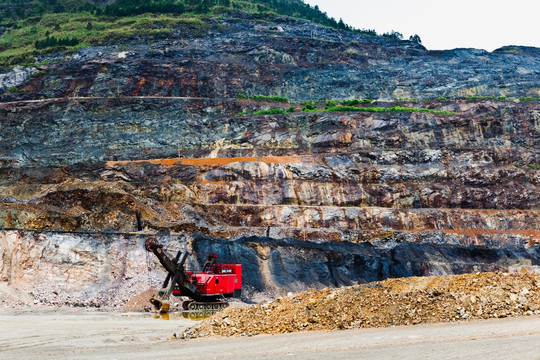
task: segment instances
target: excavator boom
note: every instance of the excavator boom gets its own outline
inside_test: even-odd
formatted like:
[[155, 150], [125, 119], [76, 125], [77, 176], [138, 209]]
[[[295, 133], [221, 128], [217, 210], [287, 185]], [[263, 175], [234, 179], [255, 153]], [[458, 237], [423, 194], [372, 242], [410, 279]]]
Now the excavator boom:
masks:
[[172, 292], [172, 288], [177, 285], [181, 291], [182, 294], [198, 301], [201, 300], [201, 293], [199, 289], [189, 281], [189, 277], [184, 270], [184, 264], [188, 254], [187, 252], [182, 253], [179, 251], [174, 261], [170, 259], [163, 249], [163, 245], [159, 244], [156, 239], [152, 238], [146, 240], [145, 246], [147, 250], [153, 253], [158, 259], [162, 265], [168, 272], [168, 274], [165, 282], [163, 288], [167, 287], [168, 283], [167, 279], [172, 278], [172, 283], [171, 290], [168, 295]]

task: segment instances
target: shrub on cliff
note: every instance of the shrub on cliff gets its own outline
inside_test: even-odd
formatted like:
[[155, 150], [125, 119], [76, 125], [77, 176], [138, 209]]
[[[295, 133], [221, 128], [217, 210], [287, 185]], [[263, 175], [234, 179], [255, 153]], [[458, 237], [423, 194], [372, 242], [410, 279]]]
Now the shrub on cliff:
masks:
[[353, 106], [361, 104], [368, 104], [372, 102], [372, 100], [368, 99], [353, 99], [349, 100], [344, 100], [340, 102], [342, 104], [340, 105], [349, 106]]
[[61, 46], [75, 46], [79, 44], [79, 40], [74, 37], [57, 38], [54, 36], [47, 36], [47, 38], [43, 40], [37, 40], [35, 43], [35, 48], [38, 49], [42, 49], [50, 47]]
[[391, 32], [385, 33], [382, 36], [390, 40], [401, 40], [403, 39], [403, 35], [399, 32], [392, 30]]
[[521, 101], [540, 101], [540, 97], [530, 97], [520, 96], [519, 99]]
[[312, 101], [308, 101], [302, 109], [302, 111], [309, 111], [318, 110]]
[[325, 104], [325, 109], [326, 109], [337, 106], [337, 101], [335, 100], [327, 100]]
[[274, 109], [262, 110], [258, 111], [253, 114], [256, 115], [268, 115], [281, 114], [285, 113], [285, 111], [281, 109], [277, 108], [272, 108]]
[[[274, 96], [256, 95], [252, 95], [254, 96], [249, 96], [250, 99], [261, 101], [280, 102], [289, 102], [289, 98], [288, 97]], [[240, 96], [240, 95], [241, 94], [237, 95]]]
[[421, 39], [419, 35], [415, 34], [416, 35], [412, 35], [409, 37], [409, 41], [414, 42], [412, 43], [422, 44], [422, 43]]

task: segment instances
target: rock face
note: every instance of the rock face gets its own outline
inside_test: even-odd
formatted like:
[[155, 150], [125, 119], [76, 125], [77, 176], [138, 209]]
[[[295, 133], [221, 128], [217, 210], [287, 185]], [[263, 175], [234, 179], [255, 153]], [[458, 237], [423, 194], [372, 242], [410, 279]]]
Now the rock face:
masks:
[[[525, 269], [530, 272], [540, 272], [540, 245], [526, 248], [515, 246], [495, 250], [484, 246], [465, 246], [441, 244], [419, 244], [404, 242], [384, 250], [366, 242], [359, 244], [332, 241], [316, 242], [293, 239], [275, 239], [267, 237], [244, 237], [233, 240], [218, 239], [195, 234], [183, 243], [175, 235], [160, 235], [160, 241], [172, 258], [178, 250], [191, 252], [186, 268], [201, 269], [209, 253], [217, 253], [221, 263], [242, 263], [244, 299], [249, 299], [262, 292], [266, 297], [281, 295], [289, 291], [301, 291], [306, 288], [336, 287], [364, 283], [387, 278], [494, 271], [516, 271]], [[144, 249], [145, 234], [88, 234], [17, 231], [1, 231], [0, 236], [0, 255], [2, 262], [0, 269], [0, 294], [9, 299], [18, 296], [16, 303], [30, 295], [30, 301], [42, 304], [106, 307], [120, 307], [136, 295], [150, 288], [159, 287], [165, 276], [156, 258]]]
[[[22, 288], [49, 302], [94, 302], [105, 305], [119, 304], [148, 287], [145, 255], [136, 235], [135, 213], [140, 210], [146, 230], [172, 234], [161, 238], [174, 249], [175, 232], [191, 237], [194, 267], [211, 251], [245, 266], [248, 286], [256, 291], [276, 292], [314, 287], [347, 285], [390, 277], [499, 270], [514, 271], [522, 267], [537, 272], [540, 237], [540, 108], [537, 101], [511, 100], [503, 96], [539, 96], [540, 56], [537, 48], [503, 48], [492, 53], [469, 49], [434, 52], [408, 42], [390, 42], [381, 38], [337, 32], [298, 20], [267, 17], [272, 26], [245, 14], [236, 19], [224, 18], [209, 20], [201, 31], [179, 27], [175, 39], [160, 39], [150, 45], [132, 39], [121, 53], [113, 46], [85, 49], [45, 65], [17, 79], [18, 91], [0, 96], [0, 211], [2, 278], [8, 289]], [[395, 105], [447, 111], [443, 113], [421, 112], [300, 112], [303, 105], [236, 98], [239, 93], [250, 95], [282, 95], [298, 100], [362, 97], [376, 99], [370, 106], [389, 107]], [[260, 109], [294, 107], [296, 112], [273, 115], [250, 115]], [[469, 95], [501, 95], [501, 99], [464, 99]], [[56, 301], [50, 294], [51, 286], [59, 288]]]
[[56, 65], [44, 66], [45, 71], [32, 79], [25, 87], [23, 98], [31, 99], [66, 97], [166, 96], [181, 97], [230, 98], [239, 93], [288, 96], [297, 101], [353, 97], [379, 99], [482, 95], [539, 96], [540, 55], [538, 49], [522, 47], [502, 48], [492, 53], [473, 49], [457, 49], [445, 51], [428, 51], [420, 45], [405, 41], [390, 41], [383, 38], [344, 33], [302, 20], [265, 16], [239, 14], [207, 21], [198, 30], [189, 25], [181, 25], [171, 39], [164, 39], [150, 44], [134, 40], [128, 43], [128, 48], [111, 46], [85, 49]]
[[25, 82], [29, 77], [37, 71], [37, 69], [33, 67], [27, 68], [20, 66], [16, 66], [8, 72], [0, 75], [0, 92], [4, 92], [10, 88], [15, 88], [19, 86]]
[[[159, 112], [155, 104], [137, 104], [132, 100], [111, 107], [105, 106], [105, 100], [90, 100], [86, 103], [68, 101], [4, 105], [5, 140], [1, 146], [5, 166], [0, 169], [3, 201], [0, 205], [0, 223], [4, 228], [109, 231], [134, 231], [134, 212], [140, 209], [147, 227], [162, 231], [196, 231], [218, 237], [249, 235], [327, 240], [371, 241], [380, 244], [407, 241], [503, 246], [508, 245], [532, 246], [539, 242], [539, 141], [540, 118], [535, 102], [516, 103], [503, 101], [454, 102], [450, 105], [457, 114], [377, 113], [298, 113], [271, 116], [233, 115], [226, 113], [209, 116], [206, 100], [165, 100]], [[229, 100], [223, 108], [231, 109], [258, 105], [252, 101]], [[181, 114], [179, 109], [190, 109], [190, 117]], [[184, 141], [188, 144], [180, 149], [176, 145]]]

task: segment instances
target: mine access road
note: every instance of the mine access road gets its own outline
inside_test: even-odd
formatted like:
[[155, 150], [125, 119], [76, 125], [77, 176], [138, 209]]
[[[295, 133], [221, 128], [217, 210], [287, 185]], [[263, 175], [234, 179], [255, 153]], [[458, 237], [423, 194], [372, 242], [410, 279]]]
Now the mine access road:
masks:
[[0, 333], [0, 359], [33, 359], [40, 358], [63, 359], [168, 359], [175, 358], [200, 360], [202, 354], [205, 359], [345, 359], [518, 359], [540, 359], [540, 316], [436, 324], [326, 332], [303, 332], [291, 334], [267, 335], [225, 338], [201, 338], [190, 340], [181, 340], [174, 337], [173, 333], [179, 334], [195, 323], [178, 315], [171, 314], [170, 320], [166, 321], [152, 314], [107, 312], [73, 311], [31, 311], [0, 314], [2, 329]]

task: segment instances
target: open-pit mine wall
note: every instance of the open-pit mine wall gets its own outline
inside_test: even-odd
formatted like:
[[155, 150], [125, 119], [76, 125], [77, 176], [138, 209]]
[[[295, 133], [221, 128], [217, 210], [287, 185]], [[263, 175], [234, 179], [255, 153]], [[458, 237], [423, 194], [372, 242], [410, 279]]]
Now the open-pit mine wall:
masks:
[[[348, 33], [336, 38], [336, 31], [316, 27], [315, 37], [309, 24], [299, 20], [270, 18], [280, 26], [226, 18], [209, 23], [206, 35], [200, 38], [178, 30], [178, 39], [157, 41], [150, 46], [133, 39], [121, 53], [113, 46], [85, 49], [32, 70], [13, 69], [8, 75], [17, 78], [19, 92], [0, 95], [0, 223], [1, 287], [5, 298], [101, 306], [121, 304], [147, 287], [159, 285], [163, 273], [142, 247], [145, 237], [155, 233], [172, 253], [180, 247], [179, 234], [186, 234], [191, 267], [199, 266], [208, 252], [217, 252], [222, 260], [244, 264], [247, 297], [258, 292], [277, 293], [314, 287], [337, 286], [401, 276], [463, 273], [475, 271], [538, 271], [538, 251], [540, 244], [540, 102], [518, 96], [539, 96], [538, 72], [540, 57], [536, 48], [512, 48], [491, 53], [468, 49], [434, 52], [409, 42], [395, 42]], [[303, 104], [238, 99], [237, 94], [289, 96], [292, 101], [358, 97], [376, 99], [369, 107], [406, 106], [446, 112], [300, 112]], [[294, 107], [292, 114], [252, 115], [260, 109]], [[135, 212], [140, 211], [144, 232], [136, 234]], [[467, 95], [500, 95], [500, 99], [464, 99]], [[397, 97], [415, 98], [391, 103]]]
[[[178, 242], [180, 232], [187, 235], [192, 267], [199, 268], [208, 252], [216, 252], [224, 262], [243, 263], [247, 298], [260, 292], [274, 294], [314, 287], [337, 286], [403, 276], [445, 274], [482, 271], [539, 271], [540, 228], [539, 195], [540, 172], [533, 165], [538, 162], [538, 112], [534, 103], [482, 102], [457, 102], [452, 105], [458, 114], [343, 114], [321, 113], [256, 116], [224, 114], [211, 120], [214, 127], [170, 113], [171, 125], [164, 130], [162, 121], [148, 122], [146, 130], [155, 150], [108, 161], [106, 145], [132, 141], [126, 134], [132, 121], [116, 116], [113, 128], [101, 137], [92, 123], [114, 117], [119, 109], [86, 105], [68, 131], [70, 136], [44, 138], [41, 147], [22, 146], [28, 157], [20, 166], [2, 166], [0, 215], [2, 267], [3, 291], [32, 295], [31, 299], [47, 302], [106, 306], [120, 305], [139, 292], [158, 285], [164, 273], [142, 246], [147, 234], [129, 234], [136, 230], [135, 212], [139, 209], [146, 232], [162, 232], [157, 237], [166, 243], [171, 254], [184, 245]], [[7, 120], [29, 124], [40, 114], [41, 132], [35, 133], [23, 128], [19, 139], [57, 133], [59, 113], [69, 117], [73, 108], [66, 102], [53, 104], [35, 104], [15, 113], [5, 112]], [[170, 143], [197, 132], [200, 148], [169, 151]], [[129, 118], [150, 119], [154, 105], [129, 111]], [[53, 155], [66, 159], [61, 166]], [[81, 161], [93, 156], [96, 161]]]
[[[196, 234], [186, 239], [173, 235], [162, 235], [158, 237], [172, 257], [178, 250], [191, 252], [187, 265], [189, 269], [201, 269], [208, 253], [217, 252], [220, 261], [227, 263], [241, 263], [243, 267], [243, 298], [249, 300], [254, 298], [279, 296], [289, 291], [300, 291], [311, 288], [335, 287], [368, 282], [393, 277], [421, 276], [491, 271], [514, 272], [519, 271], [540, 272], [540, 246], [528, 248], [513, 246], [500, 249], [487, 247], [405, 242], [383, 249], [366, 242], [358, 244], [332, 241], [317, 242], [294, 239], [275, 239], [267, 237], [244, 237], [232, 240], [218, 239]], [[25, 231], [1, 231], [0, 236], [0, 292], [3, 305], [45, 304], [90, 307], [121, 307], [131, 299], [147, 289], [159, 287], [165, 276], [156, 258], [144, 249], [145, 234], [89, 234]], [[150, 304], [144, 301], [131, 306], [140, 309]]]

